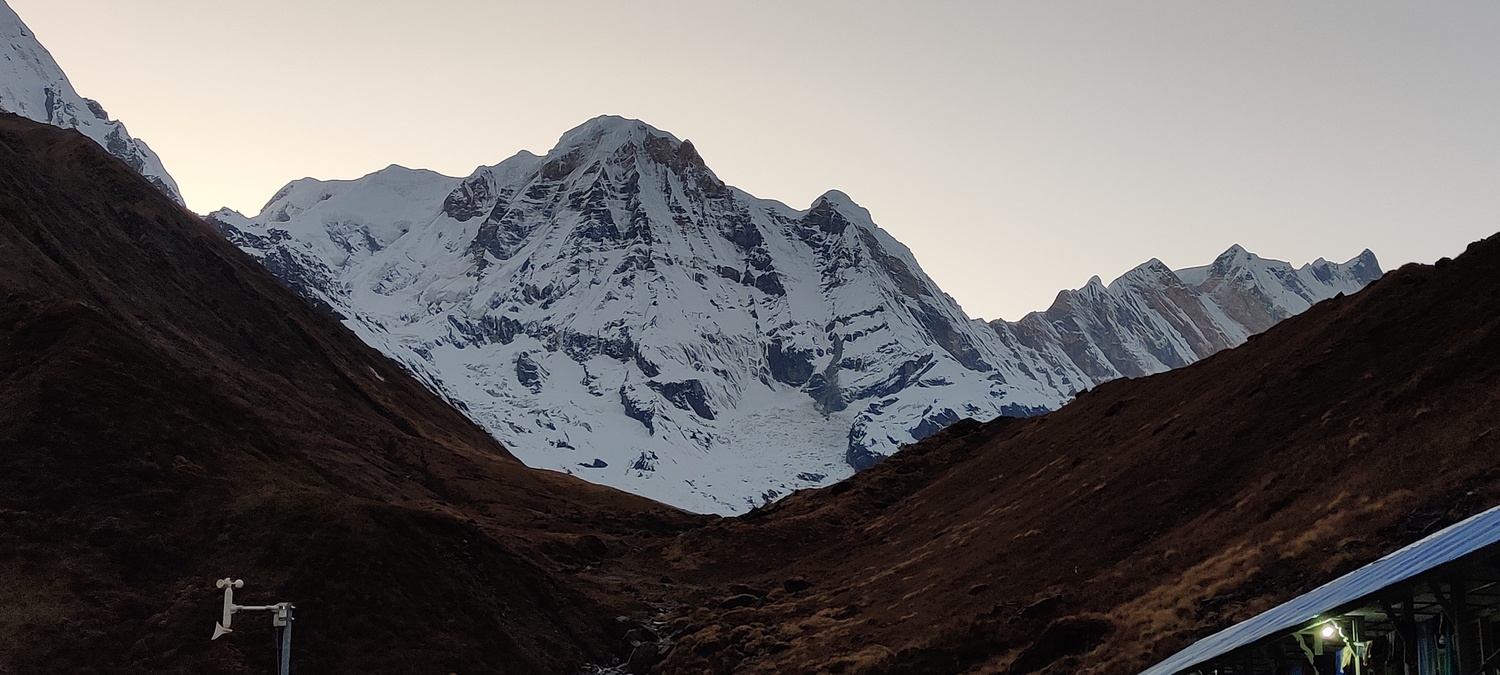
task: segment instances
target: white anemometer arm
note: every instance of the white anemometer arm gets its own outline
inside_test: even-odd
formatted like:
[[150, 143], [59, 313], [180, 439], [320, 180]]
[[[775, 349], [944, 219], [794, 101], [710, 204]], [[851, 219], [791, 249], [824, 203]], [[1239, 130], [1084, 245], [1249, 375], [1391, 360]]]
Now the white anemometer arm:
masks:
[[230, 627], [233, 613], [240, 611], [273, 611], [272, 622], [273, 626], [280, 629], [280, 644], [278, 648], [279, 675], [289, 675], [289, 665], [294, 604], [287, 602], [259, 606], [237, 605], [233, 603], [233, 589], [244, 587], [244, 581], [227, 577], [216, 581], [216, 587], [224, 589], [224, 600], [222, 620], [216, 624], [211, 640], [215, 640], [225, 634], [233, 632]]
[[231, 628], [232, 614], [243, 607], [233, 605], [233, 589], [243, 587], [243, 580], [237, 580], [228, 577], [216, 581], [216, 587], [224, 589], [224, 602], [221, 622], [217, 623], [211, 640], [217, 639], [223, 635], [232, 632]]

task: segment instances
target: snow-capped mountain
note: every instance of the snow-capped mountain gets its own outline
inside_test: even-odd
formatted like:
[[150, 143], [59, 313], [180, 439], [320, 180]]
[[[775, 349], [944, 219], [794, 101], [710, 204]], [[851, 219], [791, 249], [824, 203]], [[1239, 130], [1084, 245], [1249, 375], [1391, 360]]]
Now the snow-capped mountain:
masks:
[[12, 9], [0, 0], [0, 93], [0, 111], [12, 113], [46, 124], [80, 131], [145, 177], [162, 192], [183, 204], [177, 185], [165, 169], [159, 157], [142, 141], [130, 136], [121, 122], [112, 120], [97, 101], [80, 97], [54, 59]]
[[1073, 371], [1037, 370], [1033, 356], [1000, 343], [984, 324], [970, 320], [921, 270], [908, 250], [873, 224], [868, 213], [839, 192], [829, 192], [803, 211], [723, 185], [689, 144], [637, 121], [605, 116], [573, 130], [545, 158], [523, 153], [460, 180], [395, 166], [354, 181], [297, 181], [278, 193], [255, 219], [224, 210], [210, 216], [230, 238], [305, 295], [343, 315], [351, 328], [417, 373], [533, 465], [567, 471], [700, 511], [739, 511], [794, 489], [837, 480], [958, 418], [1029, 414], [1054, 407], [1089, 382]]
[[1250, 337], [1326, 298], [1358, 291], [1382, 274], [1377, 261], [1369, 249], [1342, 265], [1320, 259], [1296, 269], [1285, 262], [1263, 259], [1235, 244], [1209, 265], [1173, 271], [1155, 259], [1134, 268], [1106, 287], [1096, 275], [1082, 289], [1062, 291], [1048, 311], [1031, 313], [1017, 322], [993, 321], [991, 326], [1006, 343], [1024, 345], [1054, 359], [1067, 359], [1096, 383], [1123, 377], [1137, 377], [1187, 365], [1218, 351], [1242, 344]]
[[970, 318], [924, 274], [909, 250], [875, 225], [869, 213], [840, 192], [828, 192], [803, 211], [726, 186], [710, 171], [691, 144], [638, 121], [603, 116], [570, 131], [546, 157], [524, 152], [461, 179], [394, 166], [353, 181], [298, 180], [284, 188], [253, 218], [222, 209], [209, 221], [305, 297], [337, 314], [361, 337], [401, 363], [498, 437], [522, 460], [699, 511], [736, 513], [799, 488], [831, 483], [958, 419], [1032, 414], [1055, 408], [1098, 380], [1060, 342], [1020, 337], [1022, 327], [990, 326]]

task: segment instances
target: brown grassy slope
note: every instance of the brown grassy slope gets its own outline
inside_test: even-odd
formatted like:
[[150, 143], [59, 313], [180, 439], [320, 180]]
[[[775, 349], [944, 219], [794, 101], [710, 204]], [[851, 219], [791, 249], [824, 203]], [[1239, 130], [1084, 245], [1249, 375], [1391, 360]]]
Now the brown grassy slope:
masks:
[[[676, 619], [686, 633], [664, 667], [667, 673], [727, 672], [934, 673], [976, 672], [1133, 673], [1201, 636], [1273, 605], [1453, 521], [1500, 502], [1500, 242], [1499, 236], [1475, 244], [1459, 259], [1432, 267], [1406, 266], [1355, 296], [1328, 301], [1282, 323], [1251, 343], [1175, 372], [1106, 384], [1053, 414], [1033, 419], [961, 424], [836, 487], [794, 495], [753, 517], [721, 522], [682, 536], [671, 552], [673, 575], [714, 589]], [[718, 609], [732, 582], [769, 594], [761, 607]], [[788, 578], [807, 581], [811, 588], [791, 594], [782, 587]]]
[[617, 613], [644, 610], [610, 580], [585, 568], [701, 520], [647, 501], [562, 476], [527, 470], [479, 429], [344, 330], [283, 289], [263, 270], [81, 135], [0, 116], [0, 673], [269, 673], [271, 632], [266, 616], [240, 616], [233, 636], [208, 642], [219, 602], [212, 581], [227, 574], [247, 579], [241, 602], [295, 601], [301, 606], [296, 638], [299, 673], [557, 673], [612, 656], [605, 627]]

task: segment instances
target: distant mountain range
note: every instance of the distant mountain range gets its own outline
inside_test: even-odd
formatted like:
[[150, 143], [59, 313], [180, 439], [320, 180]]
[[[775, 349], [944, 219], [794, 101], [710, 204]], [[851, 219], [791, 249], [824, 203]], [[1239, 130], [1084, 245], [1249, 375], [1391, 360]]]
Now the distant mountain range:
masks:
[[998, 335], [1059, 360], [1066, 358], [1095, 384], [1122, 377], [1137, 377], [1184, 366], [1222, 350], [1242, 344], [1250, 337], [1324, 299], [1357, 291], [1382, 275], [1377, 259], [1369, 249], [1341, 265], [1321, 259], [1295, 269], [1285, 262], [1263, 259], [1235, 244], [1207, 266], [1171, 270], [1156, 258], [1135, 268], [1106, 286], [1095, 276], [1081, 289], [1061, 292], [1050, 309], [1030, 314], [1015, 323], [996, 321], [990, 324]]
[[697, 511], [740, 512], [797, 489], [839, 480], [959, 419], [1030, 415], [1057, 408], [1079, 391], [1110, 379], [1152, 373], [1193, 362], [1329, 297], [1358, 290], [1381, 273], [1372, 253], [1339, 265], [1320, 260], [1299, 269], [1232, 247], [1211, 265], [1174, 272], [1153, 260], [1106, 287], [1097, 279], [1016, 323], [974, 321], [925, 274], [908, 249], [874, 224], [870, 214], [841, 192], [828, 192], [802, 211], [748, 194], [719, 181], [689, 142], [635, 120], [602, 116], [568, 132], [546, 156], [523, 153], [459, 179], [394, 166], [350, 182], [303, 179], [284, 187], [254, 218], [223, 209], [209, 221], [306, 298], [342, 317], [353, 331], [399, 362], [493, 433], [529, 464], [572, 473]]

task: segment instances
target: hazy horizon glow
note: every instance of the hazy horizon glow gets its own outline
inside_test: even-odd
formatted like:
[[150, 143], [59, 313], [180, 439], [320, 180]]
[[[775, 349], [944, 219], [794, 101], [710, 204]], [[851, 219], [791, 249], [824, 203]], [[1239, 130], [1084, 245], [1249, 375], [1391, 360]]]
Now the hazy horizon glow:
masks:
[[1370, 247], [1387, 269], [1455, 254], [1500, 226], [1500, 3], [1297, 2], [999, 3], [771, 0], [729, 4], [685, 0], [510, 2], [475, 0], [264, 0], [248, 3], [213, 0], [8, 0], [85, 95], [96, 99], [160, 154], [193, 210], [205, 213], [225, 205], [251, 214], [291, 179], [352, 179], [394, 163], [461, 177], [524, 149], [543, 154], [565, 130], [602, 113], [637, 118], [692, 142], [721, 179], [758, 196], [803, 208], [829, 188], [845, 191], [914, 252], [926, 271], [973, 316], [1015, 319], [1096, 275], [1108, 280], [1155, 256], [1175, 268], [1205, 264], [1232, 244], [1298, 265], [1318, 257], [1343, 261]]

